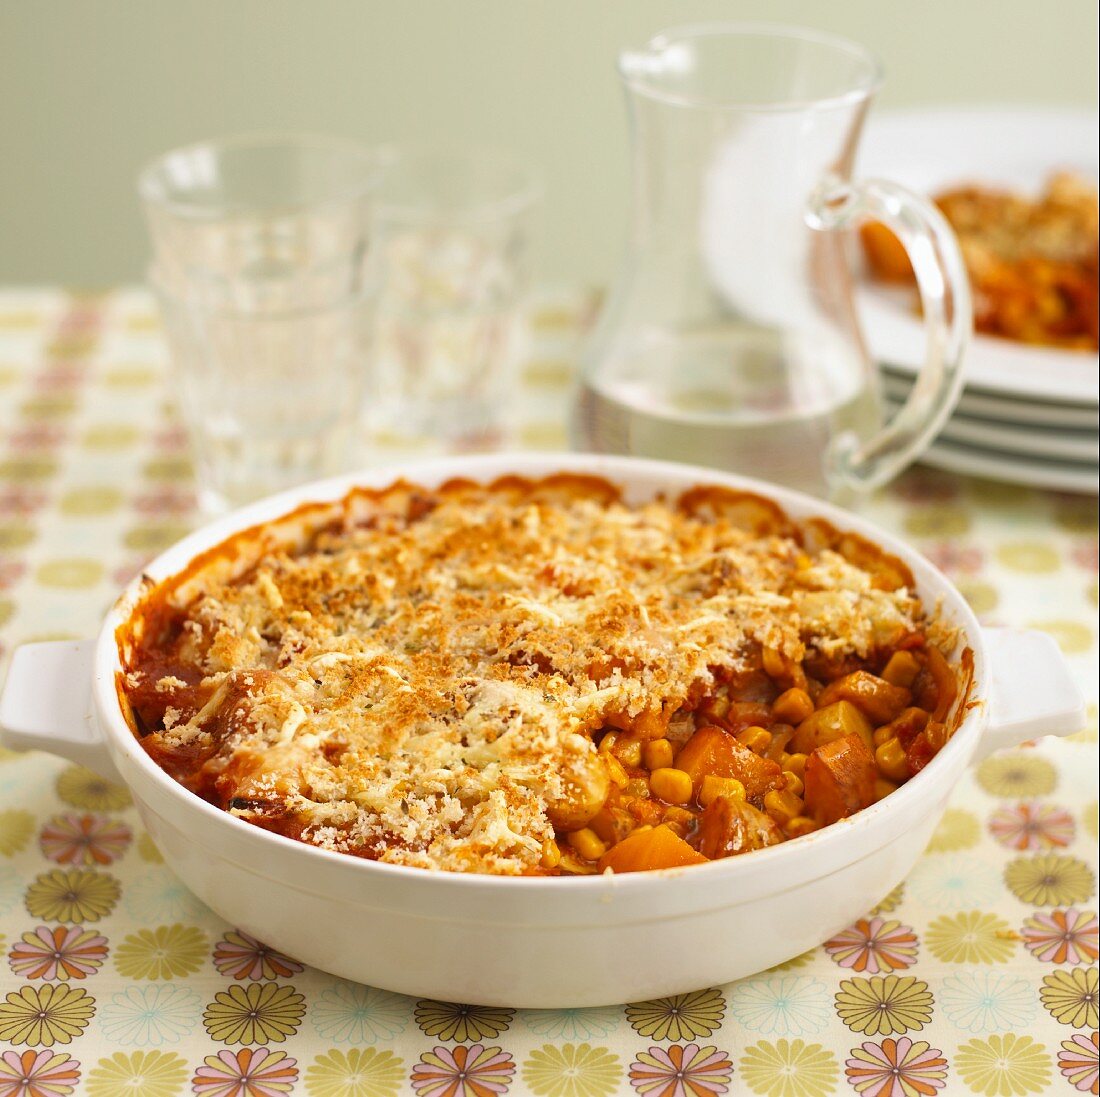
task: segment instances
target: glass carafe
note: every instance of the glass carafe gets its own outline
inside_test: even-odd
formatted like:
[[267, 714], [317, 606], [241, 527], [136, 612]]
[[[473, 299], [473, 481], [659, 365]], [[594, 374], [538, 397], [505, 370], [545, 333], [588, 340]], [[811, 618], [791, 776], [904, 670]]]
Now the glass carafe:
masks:
[[[962, 386], [961, 361], [972, 323], [967, 277], [955, 238], [933, 205], [891, 182], [851, 178], [862, 122], [882, 76], [876, 60], [855, 43], [786, 27], [719, 23], [665, 32], [619, 60], [633, 128], [633, 209], [627, 257], [584, 355], [572, 426], [577, 448], [666, 458], [736, 471], [824, 495], [842, 496], [886, 482], [918, 454], [947, 418]], [[850, 228], [871, 217], [891, 227], [909, 252], [920, 292], [928, 345], [923, 369], [906, 405], [884, 426], [876, 379], [854, 312]]]

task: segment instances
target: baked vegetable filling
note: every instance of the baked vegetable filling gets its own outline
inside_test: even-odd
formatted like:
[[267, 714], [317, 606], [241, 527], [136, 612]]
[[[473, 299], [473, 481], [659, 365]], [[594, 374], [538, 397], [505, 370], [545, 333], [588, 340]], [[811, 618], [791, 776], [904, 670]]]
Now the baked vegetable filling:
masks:
[[177, 578], [149, 587], [119, 635], [124, 667], [118, 689], [141, 745], [173, 778], [204, 799], [254, 825], [348, 855], [429, 869], [527, 875], [585, 874], [676, 867], [732, 856], [799, 837], [866, 808], [918, 772], [946, 742], [963, 706], [962, 673], [946, 659], [958, 640], [922, 608], [905, 564], [863, 540], [818, 520], [794, 522], [769, 500], [721, 489], [696, 488], [675, 500], [630, 504], [604, 480], [562, 474], [535, 482], [509, 478], [484, 486], [461, 480], [430, 490], [403, 483], [316, 506], [238, 535], [202, 556]]

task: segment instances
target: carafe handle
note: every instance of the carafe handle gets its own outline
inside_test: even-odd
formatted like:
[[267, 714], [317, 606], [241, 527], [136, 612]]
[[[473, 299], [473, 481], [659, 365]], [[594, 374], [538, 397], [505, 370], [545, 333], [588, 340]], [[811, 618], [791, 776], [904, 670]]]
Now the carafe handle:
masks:
[[829, 177], [816, 189], [807, 206], [806, 221], [812, 229], [824, 231], [847, 229], [871, 218], [893, 230], [908, 254], [920, 293], [927, 343], [923, 366], [905, 403], [879, 432], [864, 442], [852, 432], [841, 433], [834, 440], [827, 455], [827, 474], [834, 489], [865, 491], [887, 482], [919, 455], [941, 429], [955, 406], [963, 385], [963, 360], [972, 329], [972, 309], [969, 282], [959, 245], [948, 222], [931, 202], [893, 182], [875, 179], [851, 182]]

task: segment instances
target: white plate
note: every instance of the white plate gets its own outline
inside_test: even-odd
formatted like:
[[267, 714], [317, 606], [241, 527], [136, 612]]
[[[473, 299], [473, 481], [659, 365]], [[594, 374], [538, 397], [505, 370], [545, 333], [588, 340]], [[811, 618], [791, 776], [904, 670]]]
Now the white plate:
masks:
[[[960, 397], [955, 413], [974, 418], [988, 419], [1007, 424], [1058, 428], [1096, 433], [1100, 426], [1100, 410], [1094, 407], [986, 394], [967, 390]], [[899, 401], [907, 395], [913, 384], [912, 374], [899, 375], [884, 367], [881, 372], [884, 390], [890, 398]]]
[[1096, 495], [1100, 492], [1100, 473], [1097, 466], [1019, 456], [947, 441], [938, 441], [918, 459], [922, 464], [963, 474], [1010, 482], [1028, 486]]
[[[969, 446], [999, 450], [1015, 454], [1094, 465], [1100, 463], [1100, 442], [1095, 432], [1053, 429], [1032, 425], [1008, 424], [962, 415], [957, 410], [938, 435], [939, 440], [962, 443]], [[889, 405], [896, 408], [898, 401], [888, 396]]]
[[[1088, 110], [1000, 107], [996, 108], [943, 108], [887, 113], [869, 119], [858, 167], [858, 175], [887, 177], [926, 194], [960, 183], [978, 182], [1036, 193], [1052, 172], [1066, 168], [1094, 180], [1098, 177], [1097, 116]], [[1100, 403], [1100, 379], [1097, 353], [1030, 346], [979, 334], [974, 338], [967, 360], [967, 391], [978, 389], [985, 393], [1093, 405]], [[869, 284], [859, 291], [860, 311], [870, 347], [877, 360], [913, 374], [921, 365], [925, 342], [920, 320], [913, 312], [911, 293]]]

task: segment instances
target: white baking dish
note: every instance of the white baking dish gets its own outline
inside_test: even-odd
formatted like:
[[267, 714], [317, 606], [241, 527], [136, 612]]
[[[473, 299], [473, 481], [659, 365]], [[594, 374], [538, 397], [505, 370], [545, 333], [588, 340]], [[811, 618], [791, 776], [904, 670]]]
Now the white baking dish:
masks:
[[821, 515], [840, 528], [856, 531], [907, 562], [923, 598], [960, 627], [974, 658], [973, 704], [949, 743], [919, 775], [879, 803], [848, 820], [776, 847], [685, 869], [574, 878], [517, 878], [438, 873], [365, 861], [302, 844], [235, 819], [180, 787], [146, 755], [122, 717], [114, 684], [120, 661], [114, 631], [126, 618], [140, 589], [135, 581], [109, 613], [95, 642], [31, 644], [16, 650], [0, 705], [0, 729], [8, 746], [49, 750], [121, 779], [130, 788], [143, 821], [171, 868], [207, 904], [231, 922], [303, 961], [335, 974], [402, 993], [474, 1003], [536, 1008], [592, 1006], [676, 993], [746, 976], [807, 950], [867, 911], [907, 874], [926, 845], [961, 774], [970, 763], [998, 748], [1044, 734], [1069, 734], [1084, 724], [1083, 702], [1052, 639], [1036, 632], [980, 629], [964, 599], [943, 575], [911, 548], [854, 516], [797, 493], [704, 469], [643, 460], [582, 455], [516, 455], [448, 459], [358, 474], [296, 489], [235, 512], [179, 542], [145, 569], [155, 581], [174, 575], [199, 553], [240, 529], [280, 516], [305, 502], [337, 499], [355, 485], [382, 486], [401, 476], [431, 487], [457, 475], [484, 481], [506, 473], [537, 476], [562, 470], [590, 472], [623, 485], [633, 501], [710, 482], [771, 496], [794, 517]]

